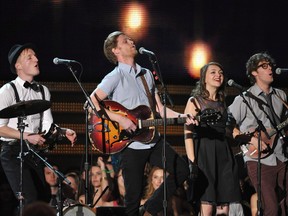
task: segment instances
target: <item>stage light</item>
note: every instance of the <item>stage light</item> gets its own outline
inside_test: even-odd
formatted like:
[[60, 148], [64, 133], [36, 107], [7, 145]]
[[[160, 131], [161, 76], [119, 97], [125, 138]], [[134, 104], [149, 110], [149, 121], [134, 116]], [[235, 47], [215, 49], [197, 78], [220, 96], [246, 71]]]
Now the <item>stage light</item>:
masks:
[[208, 62], [211, 56], [211, 50], [209, 46], [209, 45], [202, 41], [195, 41], [188, 45], [185, 51], [185, 62], [184, 64], [186, 65], [189, 75], [194, 78], [199, 78], [200, 76], [200, 68]]
[[125, 4], [121, 10], [120, 22], [119, 24], [121, 29], [124, 33], [128, 35], [135, 41], [142, 39], [146, 34], [148, 25], [149, 23], [147, 12], [147, 10], [144, 5], [141, 4], [136, 2], [131, 3]]

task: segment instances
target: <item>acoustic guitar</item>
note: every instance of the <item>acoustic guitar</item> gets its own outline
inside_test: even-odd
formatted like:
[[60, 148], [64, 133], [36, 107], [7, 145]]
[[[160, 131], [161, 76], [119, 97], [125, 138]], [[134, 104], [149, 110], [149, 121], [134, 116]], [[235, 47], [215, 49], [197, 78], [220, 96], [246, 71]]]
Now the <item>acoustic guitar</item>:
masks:
[[[272, 154], [274, 149], [277, 144], [278, 138], [278, 134], [277, 132], [281, 130], [286, 126], [288, 125], [288, 117], [287, 119], [278, 125], [277, 124], [276, 129], [266, 129], [268, 133], [269, 138], [267, 138], [267, 137], [263, 131], [260, 132], [261, 140], [267, 145], [267, 149], [261, 151], [260, 158], [262, 159], [266, 158]], [[259, 154], [258, 153], [258, 148], [253, 145], [249, 143], [248, 144], [244, 144], [240, 146], [242, 153], [247, 156], [254, 159], [257, 159]], [[256, 130], [250, 134], [257, 138], [258, 136], [257, 130]]]
[[[89, 115], [88, 131], [91, 144], [93, 149], [98, 151], [104, 154], [113, 154], [121, 151], [133, 141], [138, 141], [142, 143], [146, 144], [150, 143], [153, 139], [156, 131], [156, 127], [164, 124], [164, 119], [154, 119], [153, 112], [148, 106], [142, 105], [130, 110], [126, 108], [120, 104], [114, 101], [109, 100], [105, 100], [103, 103], [105, 108], [115, 113], [125, 116], [135, 123], [137, 127], [136, 131], [132, 133], [128, 132], [124, 129], [116, 122], [101, 118], [91, 113]], [[207, 109], [203, 111], [202, 110], [201, 115], [195, 117], [199, 121], [204, 121], [211, 124], [216, 123], [222, 116], [220, 112], [213, 109]], [[166, 118], [166, 124], [169, 125], [184, 124], [187, 117], [181, 117], [177, 118]]]

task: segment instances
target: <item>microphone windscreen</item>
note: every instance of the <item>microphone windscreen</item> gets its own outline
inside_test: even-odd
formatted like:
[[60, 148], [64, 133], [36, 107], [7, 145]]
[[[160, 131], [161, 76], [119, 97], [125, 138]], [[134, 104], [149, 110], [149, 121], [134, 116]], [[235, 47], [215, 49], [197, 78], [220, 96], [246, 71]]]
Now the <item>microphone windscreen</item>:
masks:
[[56, 64], [58, 64], [59, 59], [57, 57], [53, 59], [53, 63]]
[[281, 75], [281, 69], [279, 68], [278, 67], [275, 71], [275, 73], [279, 75], [280, 73]]
[[142, 54], [143, 54], [144, 48], [142, 47], [139, 48], [139, 53]]
[[232, 86], [234, 82], [234, 80], [233, 79], [229, 79], [231, 80], [227, 80], [229, 81], [227, 82], [229, 86]]

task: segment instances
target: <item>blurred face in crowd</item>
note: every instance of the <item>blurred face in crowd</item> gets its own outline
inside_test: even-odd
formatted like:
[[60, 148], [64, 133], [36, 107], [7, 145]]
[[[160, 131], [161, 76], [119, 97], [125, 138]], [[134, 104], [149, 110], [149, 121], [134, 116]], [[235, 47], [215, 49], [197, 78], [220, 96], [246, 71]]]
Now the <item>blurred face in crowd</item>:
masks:
[[157, 190], [159, 187], [163, 182], [163, 169], [157, 169], [153, 172], [152, 176], [152, 180], [151, 182], [154, 189]]
[[[47, 183], [51, 186], [56, 186], [57, 184], [58, 177], [57, 176], [50, 168], [46, 167], [44, 169], [45, 179]], [[58, 169], [55, 165], [54, 167], [53, 165], [54, 169], [58, 170]]]
[[92, 166], [91, 169], [90, 173], [91, 183], [95, 188], [96, 186], [96, 188], [101, 186], [102, 174], [101, 168], [98, 166]]

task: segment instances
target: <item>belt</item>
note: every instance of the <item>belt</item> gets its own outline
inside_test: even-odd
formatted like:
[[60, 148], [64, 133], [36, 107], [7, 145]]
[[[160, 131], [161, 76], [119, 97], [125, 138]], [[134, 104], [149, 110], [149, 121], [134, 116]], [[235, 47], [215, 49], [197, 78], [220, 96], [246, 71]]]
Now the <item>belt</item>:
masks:
[[17, 140], [5, 141], [2, 140], [0, 141], [1, 145], [7, 145], [12, 146], [19, 145], [20, 144], [20, 140]]

